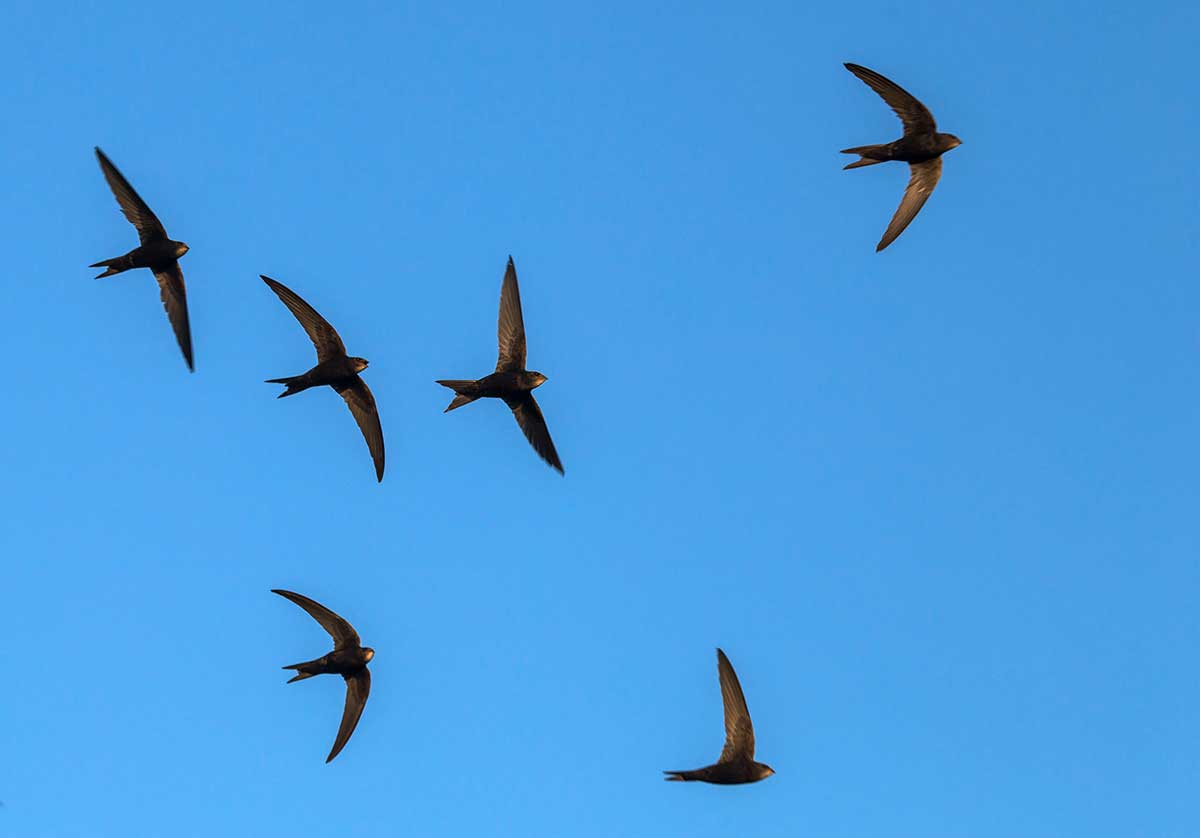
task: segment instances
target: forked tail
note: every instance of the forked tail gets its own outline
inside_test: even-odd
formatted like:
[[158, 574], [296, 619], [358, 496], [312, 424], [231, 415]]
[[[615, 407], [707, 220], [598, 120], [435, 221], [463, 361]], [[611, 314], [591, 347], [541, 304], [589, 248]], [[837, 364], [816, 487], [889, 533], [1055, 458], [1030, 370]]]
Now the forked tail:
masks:
[[663, 780], [670, 781], [691, 781], [696, 779], [697, 771], [685, 771], [664, 771], [665, 776]]
[[844, 149], [839, 153], [859, 154], [862, 158], [847, 165], [843, 169], [850, 169], [872, 165], [887, 161], [886, 153], [887, 145], [871, 145]]
[[290, 683], [312, 677], [320, 673], [318, 672], [306, 671], [306, 667], [309, 667], [314, 663], [312, 661], [281, 667], [285, 670], [297, 670], [297, 674], [286, 683]]
[[304, 376], [289, 377], [276, 379], [268, 379], [264, 383], [275, 383], [285, 385], [287, 389], [276, 397], [282, 398], [302, 391], [308, 387], [302, 383]]
[[456, 395], [444, 412], [448, 412], [471, 402], [479, 397], [471, 392], [476, 389], [476, 382], [473, 380], [437, 380], [436, 383], [451, 389], [455, 391]]
[[88, 266], [91, 267], [105, 267], [106, 271], [100, 274], [95, 278], [101, 278], [120, 273], [130, 269], [134, 267], [132, 255], [127, 254], [126, 255], [101, 261]]

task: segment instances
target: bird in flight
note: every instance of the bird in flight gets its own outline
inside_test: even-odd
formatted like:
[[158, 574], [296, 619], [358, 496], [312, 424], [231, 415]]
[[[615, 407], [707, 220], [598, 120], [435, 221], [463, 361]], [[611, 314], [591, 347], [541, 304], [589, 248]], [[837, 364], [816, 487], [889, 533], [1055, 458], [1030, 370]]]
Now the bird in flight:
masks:
[[96, 146], [95, 152], [104, 176], [125, 217], [137, 230], [141, 244], [124, 255], [95, 263], [89, 266], [107, 268], [95, 278], [102, 278], [136, 268], [150, 268], [158, 283], [162, 302], [189, 370], [194, 371], [193, 353], [184, 280], [178, 261], [189, 249], [187, 244], [171, 240], [159, 220], [106, 155]]
[[272, 589], [273, 592], [291, 601], [302, 608], [330, 634], [335, 643], [333, 651], [315, 660], [281, 667], [286, 670], [295, 670], [298, 674], [286, 683], [303, 680], [321, 674], [339, 674], [345, 679], [346, 695], [343, 715], [336, 738], [326, 761], [330, 762], [339, 754], [353, 733], [365, 706], [370, 691], [371, 679], [367, 665], [374, 657], [374, 649], [361, 646], [358, 634], [346, 620], [322, 605], [303, 595], [282, 589]]
[[724, 708], [724, 720], [726, 735], [724, 747], [717, 763], [695, 770], [665, 771], [667, 781], [698, 781], [716, 784], [742, 784], [760, 781], [774, 774], [774, 770], [768, 765], [754, 761], [755, 742], [754, 733], [745, 699], [737, 677], [732, 666], [723, 651], [718, 648], [717, 653], [719, 678]]
[[843, 169], [851, 169], [893, 160], [907, 162], [910, 167], [910, 179], [901, 202], [876, 248], [877, 253], [892, 243], [915, 217], [931, 194], [940, 179], [942, 168], [941, 154], [962, 144], [954, 134], [939, 133], [933, 116], [923, 104], [902, 88], [878, 73], [856, 64], [846, 62], [845, 67], [875, 91], [893, 110], [903, 123], [904, 133], [901, 139], [885, 144], [846, 148], [840, 153], [859, 154], [860, 159], [847, 165]]
[[498, 322], [499, 356], [495, 372], [479, 380], [436, 380], [440, 384], [457, 393], [444, 412], [448, 412], [480, 398], [499, 398], [504, 400], [530, 444], [543, 460], [562, 474], [564, 470], [550, 435], [542, 413], [531, 391], [548, 380], [542, 373], [526, 369], [526, 338], [515, 266], [510, 255], [502, 285]]
[[378, 481], [382, 481], [384, 470], [384, 440], [374, 397], [367, 385], [357, 374], [368, 367], [367, 359], [348, 356], [343, 343], [335, 329], [308, 304], [286, 286], [268, 277], [260, 275], [301, 324], [316, 349], [318, 364], [300, 376], [270, 379], [265, 382], [287, 385], [279, 399], [316, 386], [329, 385], [345, 400], [363, 435], [373, 459]]

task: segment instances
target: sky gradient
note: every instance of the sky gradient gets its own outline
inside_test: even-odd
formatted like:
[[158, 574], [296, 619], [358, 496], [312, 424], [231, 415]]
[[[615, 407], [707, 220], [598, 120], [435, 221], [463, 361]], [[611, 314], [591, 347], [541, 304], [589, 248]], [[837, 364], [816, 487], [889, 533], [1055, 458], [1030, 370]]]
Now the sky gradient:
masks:
[[[585, 11], [556, 4], [261, 4], [218, 3], [50, 7], [21, 1], [4, 7], [5, 185], [7, 410], [2, 410], [4, 633], [0, 834], [19, 836], [331, 835], [378, 836], [948, 836], [1194, 836], [1200, 771], [1199, 570], [1200, 351], [1194, 54], [1200, 15], [1195, 3], [1014, 3], [975, 5], [611, 4]], [[864, 63], [912, 91], [964, 145], [946, 154], [942, 183], [910, 228], [883, 254], [873, 252], [909, 176], [899, 163], [846, 172], [837, 149], [899, 138], [900, 122], [841, 62]], [[537, 394], [567, 473], [561, 478], [532, 453], [503, 404], [483, 401], [443, 416], [451, 394], [433, 379], [483, 376], [494, 367], [497, 298], [508, 255], [519, 272], [531, 367], [550, 377]], [[188, 252], [181, 262], [188, 289], [197, 373], [187, 373], [147, 270], [96, 281], [87, 265], [136, 246], [91, 152], [100, 145]], [[327, 388], [280, 401], [263, 379], [299, 374], [315, 362], [311, 343], [258, 275], [289, 285], [337, 327], [377, 398], [389, 455], [382, 485], [346, 406]], [[354, 738], [325, 766], [344, 691], [333, 676], [288, 685], [281, 667], [329, 651], [320, 626], [269, 589], [298, 590], [344, 615], [375, 650], [372, 695]], [[715, 646], [737, 667], [771, 779], [737, 788], [662, 783], [660, 772], [713, 762], [723, 741]]]

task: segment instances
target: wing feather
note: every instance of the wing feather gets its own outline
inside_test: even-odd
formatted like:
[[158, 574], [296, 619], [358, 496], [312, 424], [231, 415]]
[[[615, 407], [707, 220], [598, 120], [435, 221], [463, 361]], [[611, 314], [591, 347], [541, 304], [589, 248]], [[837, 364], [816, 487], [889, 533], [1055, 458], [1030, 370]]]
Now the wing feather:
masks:
[[901, 120], [904, 126], [905, 134], [936, 132], [936, 123], [930, 111], [917, 99], [901, 87], [877, 72], [853, 63], [845, 63], [845, 67], [875, 91], [893, 110]]
[[305, 596], [297, 593], [281, 589], [272, 589], [273, 592], [291, 601], [301, 607], [320, 624], [335, 641], [335, 651], [350, 648], [356, 648], [360, 646], [360, 638], [352, 626], [343, 618], [324, 606]]
[[346, 689], [346, 696], [343, 715], [335, 741], [326, 761], [327, 764], [338, 755], [354, 732], [363, 711], [370, 692], [371, 678], [369, 670], [365, 667], [353, 675], [345, 677]]
[[550, 435], [544, 418], [539, 406], [531, 393], [527, 393], [522, 397], [506, 402], [512, 411], [517, 422], [528, 441], [541, 458], [563, 475], [564, 470]]
[[940, 156], [930, 160], [910, 165], [911, 176], [902, 199], [875, 251], [881, 251], [896, 239], [916, 216], [935, 188], [940, 178], [942, 170], [942, 161]]
[[526, 339], [517, 277], [513, 260], [510, 255], [503, 281], [498, 320], [498, 335], [499, 355], [496, 370], [517, 372], [524, 371], [526, 362]]
[[319, 362], [347, 355], [345, 347], [336, 330], [306, 302], [286, 286], [264, 275], [259, 275], [275, 293], [301, 324], [315, 347]]
[[155, 276], [160, 288], [160, 298], [173, 329], [179, 346], [190, 370], [194, 371], [194, 361], [185, 286], [182, 272], [179, 264], [176, 260], [166, 269], [156, 272]]
[[95, 152], [104, 176], [120, 207], [127, 220], [137, 228], [140, 240], [143, 245], [156, 240], [166, 240], [168, 237], [162, 224], [125, 178], [110, 160], [99, 148], [95, 146]]
[[728, 762], [744, 759], [753, 761], [755, 746], [754, 733], [749, 713], [741, 687], [733, 667], [722, 650], [717, 649], [719, 677], [723, 701], [726, 736], [725, 744], [718, 762]]
[[378, 481], [382, 481], [384, 470], [385, 455], [383, 434], [375, 400], [367, 384], [359, 376], [355, 376], [352, 382], [344, 386], [335, 388], [345, 401], [356, 421], [369, 448], [375, 467]]

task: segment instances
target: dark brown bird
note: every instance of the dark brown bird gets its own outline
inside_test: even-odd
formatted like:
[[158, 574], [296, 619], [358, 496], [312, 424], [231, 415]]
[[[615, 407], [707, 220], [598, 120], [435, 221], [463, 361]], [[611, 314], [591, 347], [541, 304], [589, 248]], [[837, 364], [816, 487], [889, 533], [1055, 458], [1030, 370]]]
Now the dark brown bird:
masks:
[[696, 770], [665, 771], [667, 781], [698, 781], [716, 784], [742, 784], [760, 781], [776, 773], [770, 766], [754, 761], [755, 742], [754, 733], [745, 699], [735, 672], [724, 652], [718, 648], [717, 652], [719, 677], [724, 707], [724, 720], [726, 735], [723, 751], [716, 763]]
[[526, 338], [515, 266], [510, 255], [503, 281], [498, 320], [499, 357], [495, 372], [479, 380], [439, 380], [435, 382], [455, 391], [456, 395], [444, 412], [448, 412], [480, 398], [501, 398], [507, 404], [531, 446], [546, 462], [562, 474], [564, 470], [549, 433], [545, 420], [531, 391], [546, 382], [547, 377], [539, 372], [526, 370]]
[[951, 134], [939, 133], [933, 116], [923, 104], [902, 88], [883, 76], [867, 68], [847, 62], [845, 67], [873, 89], [893, 110], [903, 123], [904, 133], [902, 138], [887, 144], [863, 146], [844, 149], [841, 153], [860, 154], [860, 159], [843, 168], [851, 169], [893, 160], [907, 162], [910, 166], [910, 179], [901, 202], [876, 248], [877, 252], [885, 248], [897, 238], [915, 217], [933, 191], [941, 175], [942, 167], [941, 154], [962, 144], [959, 138]]
[[272, 592], [290, 600], [308, 612], [331, 636], [335, 643], [333, 651], [315, 660], [282, 667], [286, 670], [294, 670], [299, 673], [286, 683], [290, 683], [322, 674], [339, 674], [345, 679], [346, 695], [343, 715], [335, 741], [326, 761], [331, 762], [343, 748], [353, 733], [365, 706], [370, 691], [371, 679], [367, 665], [374, 657], [374, 649], [361, 646], [358, 634], [346, 620], [308, 597], [286, 590], [272, 588]]
[[194, 371], [193, 354], [184, 280], [178, 261], [189, 249], [187, 244], [169, 239], [162, 224], [124, 177], [102, 151], [96, 146], [95, 153], [105, 178], [127, 220], [138, 230], [140, 246], [119, 257], [94, 263], [88, 267], [105, 267], [106, 271], [95, 278], [102, 278], [136, 268], [150, 268], [159, 284], [161, 299], [189, 369]]
[[367, 385], [357, 374], [368, 367], [367, 359], [348, 356], [343, 343], [335, 329], [308, 304], [286, 286], [268, 277], [259, 275], [289, 309], [300, 323], [316, 348], [318, 364], [302, 375], [269, 380], [265, 382], [285, 384], [287, 388], [278, 398], [292, 395], [315, 386], [328, 385], [342, 396], [354, 417], [365, 439], [374, 462], [378, 481], [382, 481], [384, 470], [384, 441], [375, 400]]

